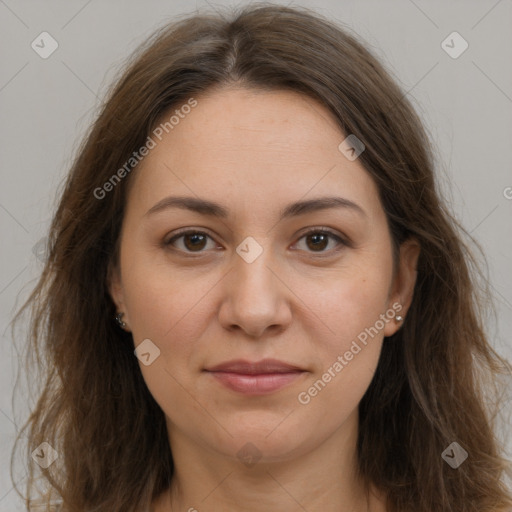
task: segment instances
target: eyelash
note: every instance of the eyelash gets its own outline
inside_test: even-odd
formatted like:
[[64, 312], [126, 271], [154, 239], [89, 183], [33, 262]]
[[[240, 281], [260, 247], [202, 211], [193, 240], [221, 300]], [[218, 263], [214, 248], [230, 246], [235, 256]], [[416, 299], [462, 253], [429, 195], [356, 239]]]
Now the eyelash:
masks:
[[[298, 240], [301, 240], [309, 235], [314, 234], [328, 235], [332, 239], [333, 239], [339, 244], [337, 248], [329, 250], [314, 252], [316, 251], [306, 251], [312, 253], [317, 257], [321, 257], [325, 255], [330, 255], [340, 250], [344, 247], [352, 247], [351, 243], [348, 240], [344, 239], [329, 229], [322, 227], [320, 228], [312, 228], [302, 234]], [[213, 237], [208, 233], [204, 231], [189, 229], [190, 228], [185, 228], [176, 232], [172, 238], [164, 242], [164, 247], [170, 247], [178, 252], [182, 252], [188, 256], [194, 257], [195, 254], [200, 255], [206, 250], [195, 251], [197, 252], [178, 249], [172, 247], [173, 243], [180, 238], [184, 237], [186, 235], [195, 235], [193, 234], [205, 235], [213, 240]]]

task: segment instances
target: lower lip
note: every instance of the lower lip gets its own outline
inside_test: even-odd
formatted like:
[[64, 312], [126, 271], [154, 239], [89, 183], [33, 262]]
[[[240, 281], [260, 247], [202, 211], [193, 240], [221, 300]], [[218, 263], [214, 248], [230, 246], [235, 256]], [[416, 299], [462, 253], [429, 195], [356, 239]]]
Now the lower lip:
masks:
[[241, 393], [251, 395], [261, 395], [274, 392], [288, 385], [301, 376], [304, 372], [296, 372], [252, 375], [224, 372], [208, 372], [221, 383], [232, 390]]

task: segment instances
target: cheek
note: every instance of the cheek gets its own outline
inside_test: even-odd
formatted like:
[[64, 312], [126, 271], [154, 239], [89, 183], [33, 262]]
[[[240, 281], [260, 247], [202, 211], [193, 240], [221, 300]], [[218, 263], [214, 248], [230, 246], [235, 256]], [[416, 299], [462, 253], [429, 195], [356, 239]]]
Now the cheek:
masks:
[[[387, 322], [392, 321], [385, 317], [392, 270], [392, 258], [378, 257], [376, 252], [362, 255], [352, 264], [348, 264], [329, 279], [323, 281], [323, 288], [318, 285], [310, 290], [308, 304], [312, 311], [318, 312], [309, 327], [309, 337], [314, 343], [317, 360], [314, 373], [308, 383], [301, 390], [302, 394], [296, 399], [312, 414], [325, 415], [326, 408], [334, 413], [324, 420], [334, 428], [337, 423], [344, 420], [357, 406], [373, 378], [378, 362], [384, 336], [383, 329]], [[325, 333], [319, 337], [319, 332]]]
[[135, 345], [140, 344], [142, 340], [149, 339], [158, 347], [160, 354], [158, 362], [162, 364], [162, 369], [142, 368], [144, 375], [148, 377], [148, 387], [153, 383], [158, 388], [164, 385], [167, 395], [170, 391], [169, 385], [175, 390], [169, 394], [179, 393], [179, 387], [174, 389], [173, 380], [188, 386], [191, 375], [199, 365], [198, 354], [201, 354], [200, 342], [204, 337], [204, 332], [208, 323], [212, 321], [212, 308], [208, 299], [208, 287], [200, 284], [182, 287], [173, 282], [164, 283], [160, 282], [156, 283], [147, 280], [143, 283], [144, 287], [130, 306], [132, 332]]
[[126, 291], [130, 290], [128, 308], [130, 312], [131, 327], [135, 345], [146, 339], [150, 339], [159, 349], [159, 356], [148, 366], [140, 363], [142, 375], [151, 394], [168, 418], [175, 424], [185, 430], [198, 423], [198, 417], [205, 421], [205, 410], [201, 403], [205, 398], [197, 395], [195, 384], [201, 360], [200, 356], [204, 350], [200, 346], [206, 327], [212, 320], [212, 306], [209, 295], [218, 280], [206, 275], [193, 278], [191, 273], [181, 271], [179, 277], [170, 273], [169, 268], [160, 268], [149, 264], [138, 266], [143, 272], [135, 271], [135, 265], [126, 280]]
[[[209, 314], [205, 306], [208, 302], [208, 295], [214, 288], [220, 277], [215, 273], [211, 272], [198, 273], [192, 269], [174, 267], [162, 257], [160, 248], [140, 250], [127, 245], [124, 277], [125, 300], [130, 319], [130, 323], [135, 343], [146, 338], [157, 340], [159, 344], [169, 343], [177, 337], [181, 339], [193, 339], [200, 319], [206, 320]], [[195, 322], [189, 321], [192, 316]]]
[[[331, 363], [333, 356], [350, 349], [352, 341], [358, 338], [364, 341], [365, 334], [376, 327], [380, 332], [383, 328], [381, 317], [387, 309], [392, 270], [392, 258], [379, 257], [375, 254], [359, 254], [338, 269], [325, 275], [318, 274], [317, 279], [297, 279], [297, 288], [293, 290], [300, 297], [305, 297], [304, 302], [314, 314], [309, 316], [311, 320], [308, 326], [311, 340], [316, 340], [317, 348], [323, 351], [323, 364]], [[319, 340], [318, 332], [325, 333]]]
[[320, 322], [311, 327], [310, 339], [314, 341], [316, 362], [312, 376], [301, 388], [295, 399], [305, 418], [322, 418], [321, 432], [326, 433], [335, 431], [356, 409], [372, 380], [378, 363], [383, 341], [383, 335], [380, 317], [385, 312], [387, 293], [386, 280], [347, 279], [339, 282], [341, 286], [331, 291], [332, 301], [324, 301], [324, 308], [321, 315], [322, 321], [329, 329], [323, 328], [324, 336], [318, 336]]

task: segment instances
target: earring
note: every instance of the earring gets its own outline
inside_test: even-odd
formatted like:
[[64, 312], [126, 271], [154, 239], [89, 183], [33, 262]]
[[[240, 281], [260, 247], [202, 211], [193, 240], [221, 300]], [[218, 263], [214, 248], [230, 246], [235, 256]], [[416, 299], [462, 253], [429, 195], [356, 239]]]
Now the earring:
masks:
[[115, 319], [119, 326], [122, 328], [126, 327], [126, 323], [122, 320], [122, 318], [124, 315], [125, 314], [121, 312], [116, 315]]
[[398, 322], [402, 322], [403, 321], [403, 317], [401, 315], [397, 315], [396, 317], [396, 321]]

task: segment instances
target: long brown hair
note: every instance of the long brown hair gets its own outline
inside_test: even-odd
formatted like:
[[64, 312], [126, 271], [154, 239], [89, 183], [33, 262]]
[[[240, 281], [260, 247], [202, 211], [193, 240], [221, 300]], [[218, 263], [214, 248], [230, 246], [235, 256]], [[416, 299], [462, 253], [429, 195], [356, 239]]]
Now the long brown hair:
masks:
[[[360, 475], [386, 493], [389, 511], [442, 512], [496, 512], [512, 505], [512, 499], [502, 481], [506, 465], [495, 430], [488, 392], [507, 364], [491, 347], [482, 328], [486, 291], [474, 276], [476, 265], [461, 227], [444, 206], [434, 174], [434, 152], [420, 120], [401, 88], [356, 36], [308, 10], [262, 4], [235, 11], [229, 17], [210, 14], [193, 15], [164, 26], [139, 49], [108, 96], [69, 173], [49, 231], [47, 260], [38, 285], [15, 317], [15, 322], [28, 307], [31, 311], [28, 350], [32, 365], [41, 374], [39, 399], [22, 432], [28, 438], [27, 455], [45, 441], [60, 454], [56, 462], [40, 473], [49, 490], [61, 499], [66, 512], [107, 512], [147, 510], [151, 500], [168, 488], [174, 469], [163, 413], [147, 389], [135, 356], [132, 337], [114, 323], [115, 309], [107, 289], [108, 270], [117, 263], [119, 234], [125, 207], [126, 189], [137, 167], [128, 170], [103, 194], [98, 192], [146, 141], [163, 114], [212, 88], [232, 84], [263, 90], [285, 89], [300, 92], [324, 104], [334, 115], [343, 134], [355, 134], [367, 147], [358, 158], [376, 182], [389, 224], [395, 249], [406, 239], [413, 236], [421, 245], [414, 299], [402, 329], [384, 343], [376, 374], [360, 405], [358, 456]], [[440, 456], [455, 440], [470, 456], [455, 470]], [[35, 498], [36, 465], [30, 463], [26, 503]]]

